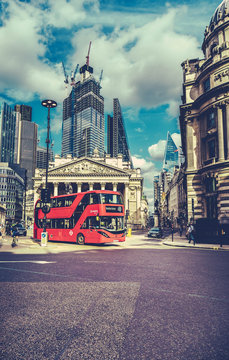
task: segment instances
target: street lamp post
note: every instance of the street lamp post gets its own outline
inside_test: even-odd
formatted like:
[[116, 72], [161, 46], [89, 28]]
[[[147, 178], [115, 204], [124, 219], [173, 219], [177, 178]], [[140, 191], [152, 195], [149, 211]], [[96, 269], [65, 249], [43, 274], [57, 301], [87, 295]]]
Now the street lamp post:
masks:
[[45, 187], [45, 197], [46, 198], [42, 199], [42, 203], [44, 199], [44, 216], [43, 232], [45, 233], [46, 231], [46, 219], [47, 207], [48, 181], [48, 176], [49, 158], [49, 147], [50, 141], [49, 137], [50, 129], [50, 110], [51, 108], [55, 108], [57, 105], [57, 103], [53, 100], [43, 100], [41, 103], [41, 105], [47, 108], [48, 108], [47, 127], [46, 150], [47, 148], [46, 155], [46, 168]]

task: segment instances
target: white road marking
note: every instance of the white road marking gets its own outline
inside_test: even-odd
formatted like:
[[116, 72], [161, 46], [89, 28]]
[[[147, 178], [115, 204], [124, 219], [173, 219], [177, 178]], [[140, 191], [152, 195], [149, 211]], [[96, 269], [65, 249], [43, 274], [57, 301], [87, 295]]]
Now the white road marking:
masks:
[[38, 261], [34, 260], [27, 260], [23, 261], [0, 261], [0, 263], [29, 263], [44, 264], [55, 263], [57, 262], [49, 261], [40, 261], [36, 260]]

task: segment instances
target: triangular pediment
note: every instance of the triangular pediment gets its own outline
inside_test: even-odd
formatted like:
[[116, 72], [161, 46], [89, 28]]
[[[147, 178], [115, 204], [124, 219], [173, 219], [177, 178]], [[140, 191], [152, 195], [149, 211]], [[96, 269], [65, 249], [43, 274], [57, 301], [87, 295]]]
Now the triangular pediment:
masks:
[[97, 161], [93, 159], [86, 158], [82, 158], [77, 160], [73, 160], [70, 162], [61, 165], [51, 169], [48, 171], [49, 176], [104, 176], [128, 176], [128, 171], [123, 170], [113, 166]]

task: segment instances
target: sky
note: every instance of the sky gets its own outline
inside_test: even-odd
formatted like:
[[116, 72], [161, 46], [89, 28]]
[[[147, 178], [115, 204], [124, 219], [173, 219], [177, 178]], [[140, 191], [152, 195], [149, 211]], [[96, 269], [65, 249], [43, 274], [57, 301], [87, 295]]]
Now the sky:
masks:
[[[78, 63], [80, 67], [85, 64], [88, 48], [91, 40], [90, 64], [94, 69], [94, 77], [99, 80], [102, 69], [101, 93], [105, 102], [105, 122], [108, 114], [112, 114], [112, 106], [113, 98], [118, 98], [120, 102], [129, 144], [134, 166], [141, 168], [144, 179], [144, 192], [147, 196], [151, 209], [153, 204], [153, 177], [159, 173], [162, 168], [167, 132], [169, 131], [177, 146], [180, 146], [179, 115], [179, 108], [181, 101], [183, 77], [181, 63], [187, 59], [203, 58], [201, 47], [204, 36], [204, 31], [220, 1], [210, 0], [176, 0], [168, 1], [138, 0], [0, 0], [0, 101], [4, 101], [13, 107], [16, 104], [25, 104], [33, 107], [33, 121], [38, 124], [39, 144], [44, 147], [47, 128], [47, 110], [40, 105], [43, 99], [54, 99], [59, 105], [51, 111], [51, 138], [54, 143], [53, 149], [56, 154], [61, 153], [62, 120], [62, 104], [70, 89], [65, 87], [62, 60], [69, 76]], [[75, 80], [79, 79], [78, 73]]]

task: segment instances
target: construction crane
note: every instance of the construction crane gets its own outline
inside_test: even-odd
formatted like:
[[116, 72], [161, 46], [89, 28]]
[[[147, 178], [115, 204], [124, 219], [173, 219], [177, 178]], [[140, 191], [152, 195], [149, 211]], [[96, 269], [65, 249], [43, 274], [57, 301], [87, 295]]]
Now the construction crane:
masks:
[[86, 65], [89, 66], [89, 57], [91, 45], [91, 41], [90, 40], [89, 46], [88, 53], [86, 57]]
[[68, 79], [68, 75], [66, 73], [65, 67], [63, 62], [62, 60], [62, 65], [65, 78], [64, 83], [67, 84], [69, 83]]
[[99, 80], [99, 85], [101, 88], [101, 83], [103, 75], [103, 70], [102, 68]]
[[77, 65], [74, 72], [72, 70], [71, 79], [71, 85], [74, 85], [75, 83], [75, 77], [79, 67], [79, 64], [77, 64]]

